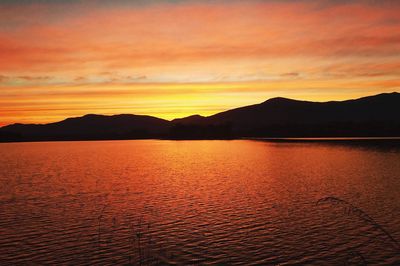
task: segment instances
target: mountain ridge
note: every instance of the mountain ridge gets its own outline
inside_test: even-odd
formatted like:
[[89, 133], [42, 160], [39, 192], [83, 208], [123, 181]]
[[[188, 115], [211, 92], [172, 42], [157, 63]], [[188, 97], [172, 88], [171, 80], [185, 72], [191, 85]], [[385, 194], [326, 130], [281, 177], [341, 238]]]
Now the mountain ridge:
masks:
[[170, 121], [152, 116], [128, 114], [108, 115], [89, 114], [79, 117], [72, 117], [56, 122], [45, 124], [25, 124], [17, 123], [5, 126], [0, 128], [0, 141], [70, 140], [125, 139], [159, 138], [172, 139], [227, 139], [245, 137], [317, 137], [370, 136], [400, 136], [400, 92], [391, 92], [342, 101], [317, 102], [297, 100], [281, 97], [272, 98], [260, 103], [231, 109], [209, 116], [193, 115], [186, 117], [174, 119]]

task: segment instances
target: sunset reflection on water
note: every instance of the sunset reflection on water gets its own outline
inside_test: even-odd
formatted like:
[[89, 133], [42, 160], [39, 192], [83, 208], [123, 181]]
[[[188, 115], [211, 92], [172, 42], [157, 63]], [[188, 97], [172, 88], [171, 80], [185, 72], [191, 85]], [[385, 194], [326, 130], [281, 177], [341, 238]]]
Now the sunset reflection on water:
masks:
[[230, 264], [250, 263], [257, 264], [327, 264], [362, 263], [364, 259], [369, 263], [400, 263], [399, 251], [391, 239], [355, 214], [336, 204], [316, 204], [319, 199], [332, 196], [345, 200], [369, 215], [396, 240], [400, 241], [400, 178], [400, 148], [387, 149], [361, 143], [352, 146], [348, 143], [302, 142], [278, 142], [241, 140], [229, 141], [174, 141], [139, 140], [135, 141], [116, 141], [0, 144], [0, 248], [2, 252], [0, 264], [25, 263], [128, 264], [187, 264], [191, 263]]

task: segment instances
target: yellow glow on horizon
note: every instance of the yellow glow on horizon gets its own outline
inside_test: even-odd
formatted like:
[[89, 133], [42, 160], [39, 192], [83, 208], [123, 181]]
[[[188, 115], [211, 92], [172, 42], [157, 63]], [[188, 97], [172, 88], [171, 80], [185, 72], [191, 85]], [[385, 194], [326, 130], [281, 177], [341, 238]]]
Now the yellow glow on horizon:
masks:
[[[141, 115], [150, 115], [169, 120], [196, 114], [207, 116], [230, 109], [262, 102], [273, 97], [285, 97], [299, 100], [322, 101], [351, 99], [384, 92], [391, 92], [400, 89], [400, 82], [396, 80], [389, 81], [354, 79], [347, 80], [300, 80], [264, 82], [197, 84], [133, 84], [129, 85], [123, 84], [99, 84], [95, 86], [62, 86], [51, 92], [47, 86], [26, 88], [25, 93], [17, 98], [13, 96], [13, 90], [18, 92], [19, 88], [10, 88], [10, 94], [4, 104], [0, 106], [0, 111], [2, 115], [2, 124], [18, 122], [29, 123], [43, 123], [54, 122], [69, 117], [81, 116], [89, 113], [109, 115], [125, 113]], [[381, 84], [380, 89], [375, 89], [376, 84]], [[334, 91], [329, 89], [333, 87], [341, 88]], [[383, 86], [389, 82], [390, 86]]]
[[[344, 100], [386, 92], [400, 91], [400, 43], [395, 33], [400, 32], [399, 3], [389, 5], [365, 2], [309, 1], [185, 1], [174, 2], [159, 0], [141, 4], [117, 0], [111, 5], [98, 1], [85, 5], [81, 3], [24, 3], [0, 4], [0, 126], [12, 123], [46, 123], [91, 113], [110, 115], [124, 113], [149, 115], [170, 119], [196, 114], [206, 116], [237, 107], [259, 103], [275, 96], [314, 101]], [[69, 7], [73, 7], [74, 12], [63, 12]], [[22, 19], [20, 14], [30, 14]]]

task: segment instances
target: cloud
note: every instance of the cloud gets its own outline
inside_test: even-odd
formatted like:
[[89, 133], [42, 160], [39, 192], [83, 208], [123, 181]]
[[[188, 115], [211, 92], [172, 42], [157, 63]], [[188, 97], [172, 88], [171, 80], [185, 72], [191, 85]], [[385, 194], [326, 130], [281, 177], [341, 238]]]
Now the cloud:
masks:
[[292, 77], [294, 78], [299, 76], [300, 74], [296, 72], [289, 72], [287, 73], [282, 73], [281, 76], [283, 77], [287, 77], [291, 78]]
[[75, 77], [74, 80], [76, 82], [83, 82], [87, 80], [87, 78], [82, 76], [77, 76], [79, 77]]
[[[329, 1], [325, 0], [279, 1], [144, 1], [6, 1], [0, 3], [0, 106], [13, 106], [15, 117], [29, 117], [40, 120], [44, 117], [67, 116], [95, 108], [109, 112], [116, 105], [123, 105], [126, 112], [150, 114], [157, 111], [171, 117], [181, 109], [190, 114], [206, 109], [204, 114], [226, 107], [234, 107], [264, 100], [269, 96], [296, 96], [333, 99], [400, 89], [398, 84], [400, 55], [400, 28], [399, 1]], [[1, 116], [12, 117], [12, 113], [4, 107], [0, 111]], [[52, 109], [52, 115], [44, 111]]]
[[332, 4], [322, 9], [317, 9], [315, 3], [309, 1], [291, 2], [280, 2], [227, 3], [191, 2], [174, 5], [153, 5], [135, 9], [122, 8], [118, 5], [107, 8], [98, 7], [88, 12], [83, 9], [75, 15], [71, 15], [55, 21], [47, 16], [39, 17], [34, 21], [26, 21], [13, 32], [0, 33], [0, 56], [5, 59], [0, 64], [1, 71], [16, 71], [24, 67], [39, 71], [44, 71], [53, 68], [68, 71], [75, 69], [77, 64], [84, 69], [104, 66], [108, 69], [126, 69], [136, 66], [140, 67], [157, 66], [168, 64], [181, 64], [185, 62], [239, 58], [263, 59], [271, 57], [315, 56], [365, 56], [376, 55], [388, 56], [398, 54], [400, 50], [399, 37], [392, 34], [400, 30], [399, 14], [393, 9], [359, 4]]
[[15, 78], [26, 81], [31, 81], [35, 82], [40, 81], [47, 81], [52, 79], [52, 77], [48, 76], [19, 76]]
[[0, 83], [3, 82], [7, 81], [9, 78], [8, 76], [0, 75]]
[[8, 82], [17, 83], [23, 82], [26, 83], [41, 83], [50, 81], [54, 78], [50, 76], [29, 76], [25, 75], [21, 76], [8, 76], [0, 75], [0, 83], [10, 83]]

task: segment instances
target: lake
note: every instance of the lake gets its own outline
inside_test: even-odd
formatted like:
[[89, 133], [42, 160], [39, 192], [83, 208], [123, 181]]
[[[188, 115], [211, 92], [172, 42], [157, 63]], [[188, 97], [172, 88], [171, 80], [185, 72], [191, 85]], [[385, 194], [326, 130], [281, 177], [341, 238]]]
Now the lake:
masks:
[[0, 144], [0, 265], [41, 264], [105, 265], [126, 264], [138, 265], [173, 264], [291, 265], [295, 264], [332, 265], [400, 264], [400, 140], [285, 141], [278, 142], [257, 140], [199, 141], [132, 140], [124, 141], [9, 143]]

